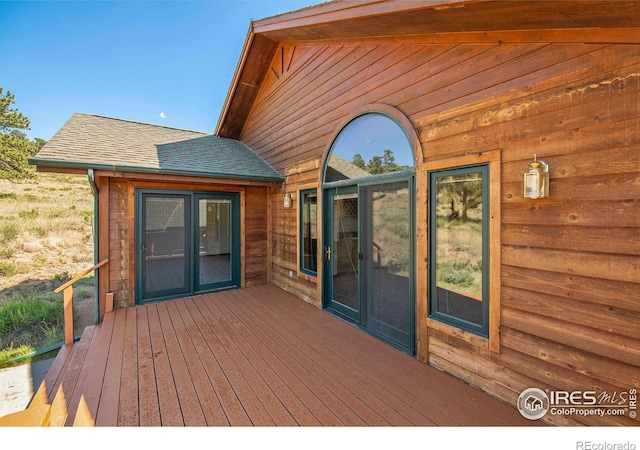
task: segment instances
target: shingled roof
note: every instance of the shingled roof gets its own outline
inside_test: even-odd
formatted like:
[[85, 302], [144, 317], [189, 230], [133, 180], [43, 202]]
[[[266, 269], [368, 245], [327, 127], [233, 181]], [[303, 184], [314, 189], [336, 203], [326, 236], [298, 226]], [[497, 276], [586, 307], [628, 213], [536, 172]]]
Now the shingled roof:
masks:
[[284, 178], [242, 142], [203, 133], [88, 114], [76, 113], [29, 162], [34, 165], [67, 168], [105, 169], [122, 171], [202, 176], [217, 178], [280, 182]]

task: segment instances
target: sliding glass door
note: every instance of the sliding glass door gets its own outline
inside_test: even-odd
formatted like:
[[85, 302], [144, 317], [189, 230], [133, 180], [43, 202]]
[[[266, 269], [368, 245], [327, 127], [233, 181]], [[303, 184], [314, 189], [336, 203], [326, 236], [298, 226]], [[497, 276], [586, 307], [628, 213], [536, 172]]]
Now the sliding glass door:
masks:
[[190, 292], [190, 233], [191, 203], [188, 195], [168, 194], [142, 194], [142, 240], [140, 246], [142, 269], [141, 289], [143, 299], [171, 296]]
[[239, 286], [240, 272], [240, 223], [238, 194], [229, 193], [219, 194], [140, 190], [137, 196], [138, 212], [137, 253], [136, 257], [138, 281], [137, 286], [138, 300], [142, 302], [235, 286]]

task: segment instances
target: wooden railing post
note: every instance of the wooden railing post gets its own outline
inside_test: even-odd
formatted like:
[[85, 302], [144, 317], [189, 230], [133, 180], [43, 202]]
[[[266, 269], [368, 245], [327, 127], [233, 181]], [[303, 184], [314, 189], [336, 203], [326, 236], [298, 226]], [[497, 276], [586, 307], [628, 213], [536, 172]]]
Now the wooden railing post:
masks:
[[73, 284], [95, 270], [103, 266], [109, 262], [108, 258], [104, 260], [78, 275], [54, 290], [54, 293], [58, 293], [63, 292], [64, 327], [65, 340], [65, 344], [68, 345], [73, 343], [75, 338], [74, 333], [73, 304]]
[[70, 285], [63, 290], [63, 299], [64, 321], [64, 328], [65, 344], [68, 345], [74, 343], [74, 328], [73, 305], [73, 287], [74, 286]]

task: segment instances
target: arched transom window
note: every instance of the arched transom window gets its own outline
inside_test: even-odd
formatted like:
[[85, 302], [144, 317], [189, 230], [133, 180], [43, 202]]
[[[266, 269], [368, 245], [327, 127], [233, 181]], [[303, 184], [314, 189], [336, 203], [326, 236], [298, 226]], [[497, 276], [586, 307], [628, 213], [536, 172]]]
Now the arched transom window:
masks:
[[375, 112], [370, 112], [359, 116], [352, 120], [342, 129], [333, 143], [327, 160], [324, 177], [325, 183], [368, 177], [387, 173], [414, 170], [414, 157], [410, 142], [401, 126], [396, 121], [386, 114]]

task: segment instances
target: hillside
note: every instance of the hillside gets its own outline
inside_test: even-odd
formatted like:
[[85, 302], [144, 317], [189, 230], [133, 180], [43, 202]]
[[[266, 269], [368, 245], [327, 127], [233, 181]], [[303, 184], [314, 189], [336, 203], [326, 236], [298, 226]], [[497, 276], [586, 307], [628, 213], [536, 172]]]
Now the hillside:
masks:
[[36, 179], [12, 183], [4, 180], [0, 181], [0, 304], [10, 300], [17, 290], [41, 284], [54, 278], [63, 279], [69, 275], [74, 275], [90, 267], [93, 262], [92, 226], [93, 212], [93, 196], [86, 176], [78, 176], [38, 173]]

